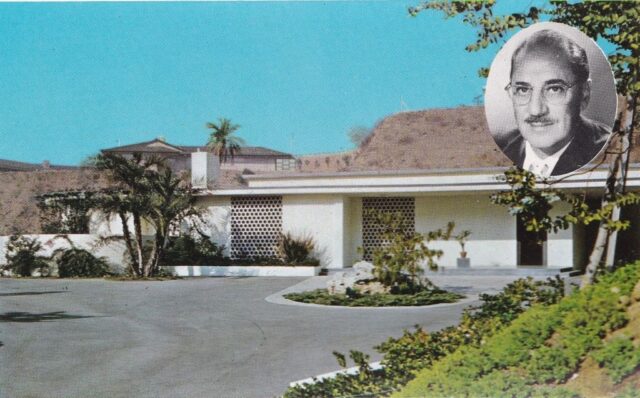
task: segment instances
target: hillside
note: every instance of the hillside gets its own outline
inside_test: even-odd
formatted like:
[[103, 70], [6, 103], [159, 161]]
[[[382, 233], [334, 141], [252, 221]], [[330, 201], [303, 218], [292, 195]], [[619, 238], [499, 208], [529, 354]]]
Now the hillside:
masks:
[[[462, 106], [456, 108], [423, 110], [397, 113], [382, 119], [374, 128], [371, 135], [360, 148], [350, 152], [304, 156], [300, 157], [301, 172], [332, 172], [422, 169], [426, 170], [468, 168], [503, 167], [512, 165], [511, 161], [502, 153], [489, 131], [485, 118], [483, 106]], [[640, 146], [636, 144], [632, 147], [631, 162], [640, 162]]]
[[352, 171], [365, 170], [414, 169], [439, 169], [507, 166], [511, 163], [500, 151], [489, 132], [482, 107], [460, 107], [448, 109], [434, 109], [394, 114], [382, 120], [374, 129], [372, 137], [360, 148], [348, 169]]
[[78, 190], [102, 188], [107, 186], [106, 178], [97, 171], [88, 169], [77, 169], [73, 170], [49, 170], [14, 172], [0, 172], [0, 235], [6, 235], [18, 233], [40, 233], [41, 231], [37, 202], [35, 197], [40, 194], [56, 191]]
[[534, 306], [506, 328], [483, 340], [480, 345], [463, 345], [453, 353], [442, 358], [417, 374], [416, 378], [394, 397], [510, 396], [517, 397], [639, 397], [640, 391], [640, 262], [623, 267], [614, 273], [603, 277], [597, 284], [566, 297], [557, 304], [546, 306]]

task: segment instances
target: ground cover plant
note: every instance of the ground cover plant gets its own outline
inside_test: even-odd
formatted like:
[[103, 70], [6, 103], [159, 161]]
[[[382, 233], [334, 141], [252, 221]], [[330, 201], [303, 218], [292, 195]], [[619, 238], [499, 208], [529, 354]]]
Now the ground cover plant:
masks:
[[[637, 387], [640, 382], [638, 371], [640, 364], [640, 318], [635, 313], [640, 305], [640, 288], [633, 290], [640, 279], [640, 262], [621, 268], [614, 273], [603, 275], [598, 283], [573, 294], [550, 306], [535, 305], [507, 327], [486, 338], [482, 345], [464, 344], [452, 353], [423, 370], [396, 397], [473, 397], [478, 396], [507, 397], [563, 397], [600, 396], [626, 390], [630, 383]], [[580, 374], [596, 370], [601, 390], [589, 383], [590, 378]], [[626, 384], [620, 382], [635, 372], [637, 376]], [[589, 365], [595, 361], [598, 366]]]
[[[510, 324], [522, 313], [532, 306], [548, 306], [558, 302], [562, 296], [563, 284], [559, 278], [539, 282], [529, 278], [515, 281], [506, 286], [501, 293], [493, 295], [484, 294], [480, 296], [481, 304], [464, 310], [461, 321], [458, 325], [431, 332], [418, 327], [413, 331], [406, 331], [400, 338], [390, 338], [374, 348], [383, 355], [382, 369], [373, 370], [369, 367], [367, 354], [355, 351], [350, 352], [349, 356], [359, 369], [357, 374], [341, 374], [333, 378], [289, 388], [283, 395], [288, 398], [347, 396], [370, 397], [386, 396], [399, 389], [415, 377], [415, 372], [428, 367], [463, 346], [480, 346], [484, 340], [503, 329]], [[347, 367], [346, 355], [339, 353], [334, 353], [340, 366]]]
[[[370, 250], [373, 263], [371, 269], [363, 272], [353, 286], [347, 286], [344, 293], [333, 288], [286, 294], [285, 298], [299, 302], [329, 305], [351, 306], [355, 307], [366, 306], [380, 307], [387, 306], [416, 306], [455, 302], [465, 296], [439, 289], [424, 276], [423, 262], [432, 270], [438, 269], [436, 261], [444, 253], [440, 250], [429, 248], [428, 244], [436, 239], [447, 240], [452, 234], [455, 224], [451, 221], [445, 228], [423, 234], [414, 231], [402, 214], [368, 211], [364, 213], [377, 228], [381, 239], [385, 244]], [[296, 252], [303, 253], [311, 251], [307, 246], [311, 240], [306, 238], [291, 246], [297, 248]], [[282, 243], [292, 239], [283, 235]], [[365, 254], [365, 250], [360, 247], [359, 252]], [[465, 240], [470, 232], [465, 231]]]
[[431, 288], [416, 292], [412, 292], [408, 294], [393, 294], [389, 293], [367, 294], [362, 294], [356, 290], [348, 289], [346, 294], [331, 294], [325, 289], [318, 289], [307, 292], [286, 294], [284, 297], [290, 300], [305, 303], [310, 303], [328, 305], [359, 307], [412, 306], [421, 306], [442, 303], [453, 303], [466, 296], [436, 288]]

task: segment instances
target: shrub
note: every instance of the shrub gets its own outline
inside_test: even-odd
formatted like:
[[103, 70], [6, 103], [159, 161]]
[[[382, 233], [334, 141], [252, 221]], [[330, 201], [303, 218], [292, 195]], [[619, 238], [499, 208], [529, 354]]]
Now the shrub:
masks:
[[590, 354], [598, 364], [606, 369], [608, 374], [615, 383], [619, 382], [627, 375], [636, 369], [640, 364], [640, 349], [634, 347], [633, 343], [630, 338], [625, 336], [615, 338], [609, 341], [600, 349]]
[[205, 235], [199, 235], [195, 238], [189, 235], [182, 235], [178, 237], [171, 237], [167, 246], [164, 250], [162, 260], [161, 258], [162, 265], [205, 265], [220, 264], [228, 262], [222, 254], [224, 247], [217, 245], [213, 242]]
[[364, 216], [372, 220], [377, 227], [381, 239], [387, 243], [382, 247], [376, 248], [371, 252], [374, 268], [373, 273], [377, 281], [389, 288], [403, 284], [410, 288], [414, 285], [418, 291], [423, 282], [420, 277], [423, 273], [422, 263], [426, 261], [430, 269], [437, 269], [437, 261], [443, 254], [442, 250], [432, 250], [426, 245], [431, 241], [439, 239], [448, 240], [454, 228], [454, 222], [449, 222], [445, 229], [441, 229], [424, 234], [414, 232], [401, 213], [382, 213], [374, 210], [365, 212]]
[[[488, 338], [501, 330], [532, 305], [547, 306], [558, 302], [562, 296], [564, 289], [562, 281], [558, 278], [545, 281], [535, 281], [531, 278], [515, 280], [506, 286], [503, 291], [495, 295], [481, 294], [482, 305], [464, 310], [461, 321], [458, 325], [449, 327], [430, 333], [418, 327], [413, 331], [405, 331], [400, 338], [391, 338], [374, 348], [383, 355], [382, 362], [384, 368], [362, 375], [340, 375], [332, 379], [324, 379], [313, 384], [289, 388], [284, 397], [293, 398], [335, 396], [385, 396], [405, 385], [414, 378], [417, 371], [428, 367], [466, 345], [466, 350], [477, 350]], [[466, 372], [476, 372], [486, 367], [483, 363], [488, 360], [487, 356], [464, 362], [452, 367], [461, 371], [466, 366]]]
[[443, 303], [448, 303], [455, 302], [464, 296], [438, 289], [424, 289], [423, 291], [412, 294], [363, 294], [351, 289], [347, 289], [347, 294], [329, 294], [326, 289], [318, 289], [312, 291], [300, 293], [291, 293], [284, 296], [287, 299], [299, 302], [308, 303], [356, 307], [360, 307], [364, 306], [371, 307], [406, 306], [422, 306]]
[[56, 259], [56, 263], [58, 267], [58, 273], [60, 278], [69, 277], [101, 277], [109, 274], [109, 265], [104, 257], [98, 258], [91, 253], [83, 249], [73, 248], [62, 251]]
[[34, 271], [39, 271], [41, 276], [48, 274], [49, 266], [46, 257], [36, 255], [42, 249], [42, 245], [36, 240], [23, 235], [14, 235], [9, 238], [6, 248], [5, 257], [8, 263], [2, 268], [14, 272], [23, 277], [28, 277], [32, 275]]
[[287, 232], [286, 234], [281, 234], [281, 236], [278, 248], [279, 254], [286, 263], [293, 264], [300, 264], [308, 262], [314, 262], [314, 260], [310, 259], [310, 255], [316, 245], [312, 237], [308, 236], [300, 237], [294, 237], [291, 233]]
[[[582, 290], [549, 307], [535, 306], [498, 333], [486, 339], [483, 345], [470, 349], [466, 347], [434, 364], [430, 369], [426, 369], [417, 375], [417, 379], [405, 388], [398, 396], [430, 396], [434, 395], [455, 396], [474, 396], [473, 385], [494, 385], [495, 391], [486, 395], [497, 396], [501, 395], [526, 396], [521, 386], [488, 382], [486, 378], [494, 372], [512, 372], [520, 376], [534, 396], [572, 396], [571, 391], [563, 390], [553, 393], [550, 387], [545, 390], [537, 388], [540, 384], [566, 381], [591, 351], [594, 359], [606, 368], [614, 380], [619, 380], [638, 366], [640, 359], [629, 339], [613, 340], [602, 347], [602, 337], [626, 324], [626, 298], [640, 278], [640, 262], [623, 267], [613, 274], [603, 276], [599, 283]], [[464, 377], [468, 386], [461, 386], [458, 381]], [[483, 367], [466, 366], [482, 361]]]

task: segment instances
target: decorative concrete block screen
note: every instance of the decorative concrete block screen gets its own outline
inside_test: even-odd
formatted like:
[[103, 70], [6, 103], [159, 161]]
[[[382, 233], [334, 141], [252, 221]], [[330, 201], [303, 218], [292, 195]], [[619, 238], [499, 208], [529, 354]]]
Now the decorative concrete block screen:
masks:
[[370, 214], [371, 212], [388, 213], [400, 213], [404, 219], [406, 225], [407, 233], [415, 233], [415, 198], [411, 197], [371, 197], [362, 199], [362, 225], [363, 258], [368, 261], [372, 261], [372, 253], [374, 249], [384, 247], [385, 241], [380, 237], [381, 229], [376, 222], [374, 215]]
[[230, 258], [235, 259], [265, 257], [272, 258], [277, 257], [277, 247], [282, 229], [282, 196], [260, 196], [258, 197], [231, 197], [231, 233]]

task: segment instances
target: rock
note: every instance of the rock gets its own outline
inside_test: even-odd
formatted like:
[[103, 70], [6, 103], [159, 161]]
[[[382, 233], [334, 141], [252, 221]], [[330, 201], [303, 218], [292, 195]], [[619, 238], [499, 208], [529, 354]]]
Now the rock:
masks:
[[359, 283], [354, 286], [354, 289], [363, 294], [379, 294], [388, 293], [390, 289], [386, 287], [381, 283], [377, 281], [366, 281], [368, 282]]
[[365, 261], [362, 261], [354, 264], [353, 268], [340, 272], [335, 273], [327, 282], [327, 291], [331, 294], [345, 294], [346, 292], [347, 288], [355, 289], [356, 284], [362, 284], [373, 279], [374, 279], [373, 272], [373, 265]]

